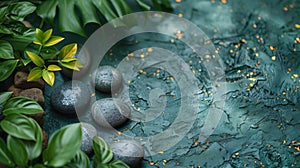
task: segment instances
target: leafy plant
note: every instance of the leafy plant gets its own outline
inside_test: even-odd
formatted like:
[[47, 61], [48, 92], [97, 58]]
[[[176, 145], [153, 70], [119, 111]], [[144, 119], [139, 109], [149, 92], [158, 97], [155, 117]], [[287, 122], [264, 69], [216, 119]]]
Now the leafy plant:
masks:
[[32, 13], [36, 10], [36, 6], [29, 2], [19, 2], [15, 3], [9, 2], [11, 3], [3, 3], [7, 5], [1, 5], [0, 10], [0, 61], [1, 59], [0, 66], [0, 82], [8, 78], [13, 72], [16, 67], [22, 66], [22, 64], [26, 63], [25, 59], [21, 57], [19, 51], [23, 51], [35, 38], [35, 34], [34, 29], [26, 27], [22, 22], [26, 16]]
[[[24, 115], [33, 114], [43, 111], [41, 106], [33, 100], [25, 97], [17, 97], [10, 99], [12, 92], [4, 92], [0, 94], [0, 104], [4, 117], [0, 123], [0, 127], [7, 135], [6, 141], [0, 137], [0, 163], [1, 163], [10, 167], [24, 167], [45, 168], [49, 167], [90, 168], [90, 162], [89, 158], [80, 148], [82, 136], [81, 124], [76, 124], [68, 125], [54, 132], [49, 141], [47, 148], [43, 152], [42, 149], [43, 135], [42, 130], [36, 121]], [[119, 160], [112, 161], [113, 154], [108, 144], [104, 140], [96, 136], [93, 139], [93, 147], [95, 154], [93, 165], [94, 168], [102, 167], [117, 168], [129, 168], [125, 163]], [[41, 158], [40, 161], [36, 159]]]
[[[77, 51], [77, 44], [73, 43], [65, 46], [59, 51], [53, 46], [57, 44], [63, 40], [64, 38], [57, 36], [52, 36], [52, 28], [44, 32], [37, 28], [36, 31], [36, 39], [33, 43], [38, 45], [40, 47], [34, 52], [26, 51], [27, 56], [31, 59], [30, 60], [37, 66], [30, 70], [27, 81], [33, 81], [38, 79], [42, 77], [50, 86], [53, 86], [55, 79], [54, 72], [62, 70], [62, 68], [55, 64], [48, 64], [54, 62], [58, 63], [62, 66], [71, 69], [79, 71], [79, 68], [82, 68], [83, 66], [77, 58], [73, 58]], [[57, 58], [54, 56], [59, 55]]]
[[[83, 0], [85, 1], [77, 0], [47, 0], [38, 6], [37, 13], [43, 20], [49, 23], [53, 23], [56, 16], [58, 19], [58, 23], [59, 27], [62, 32], [73, 32], [82, 36], [86, 36], [86, 34], [83, 27], [90, 23], [95, 23], [100, 25], [101, 23], [99, 19], [98, 12], [108, 21], [113, 19], [133, 12], [129, 5], [125, 0]], [[172, 8], [169, 0], [152, 0], [152, 4], [159, 10], [164, 6], [168, 8]], [[145, 0], [134, 0], [143, 10], [150, 10], [151, 8], [150, 4], [143, 1]], [[55, 13], [57, 9], [59, 12]]]

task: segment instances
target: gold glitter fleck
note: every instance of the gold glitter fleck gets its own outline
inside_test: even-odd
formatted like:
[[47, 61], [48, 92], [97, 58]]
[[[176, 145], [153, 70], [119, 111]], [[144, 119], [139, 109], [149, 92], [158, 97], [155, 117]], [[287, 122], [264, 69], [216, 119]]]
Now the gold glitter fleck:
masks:
[[256, 30], [257, 26], [256, 24], [255, 24], [253, 24], [253, 28], [255, 28]]
[[140, 57], [143, 58], [146, 56], [143, 54], [141, 54]]
[[289, 9], [286, 7], [283, 8], [284, 11], [288, 11]]
[[285, 145], [286, 144], [286, 140], [282, 140], [284, 141], [281, 143]]
[[155, 164], [153, 161], [149, 161], [149, 163], [151, 166]]
[[298, 29], [300, 28], [300, 24], [295, 24], [295, 28], [299, 28]]
[[182, 18], [180, 17], [183, 17], [183, 14], [179, 13], [178, 16], [178, 17]]
[[252, 88], [253, 86], [254, 88], [254, 84], [252, 83], [251, 82], [248, 86]]
[[154, 50], [152, 48], [147, 48], [149, 49], [146, 51], [151, 52]]
[[122, 132], [118, 132], [118, 135], [122, 135], [123, 133]]
[[276, 56], [272, 56], [271, 58], [274, 62], [276, 60]]
[[227, 2], [227, 0], [221, 0], [221, 3], [226, 4]]
[[157, 153], [162, 154], [165, 152], [162, 150], [161, 150]]
[[167, 160], [163, 160], [163, 165], [165, 166], [167, 164]]
[[180, 3], [182, 1], [180, 0], [176, 0], [177, 3]]
[[277, 48], [273, 46], [269, 46], [270, 50], [275, 51], [276, 49]]

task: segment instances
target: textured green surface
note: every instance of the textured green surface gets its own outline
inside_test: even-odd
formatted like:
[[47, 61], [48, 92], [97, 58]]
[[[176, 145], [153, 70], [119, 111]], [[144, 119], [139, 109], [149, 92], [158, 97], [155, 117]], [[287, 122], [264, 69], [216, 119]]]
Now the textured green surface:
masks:
[[[299, 167], [299, 152], [295, 148], [300, 140], [300, 103], [300, 96], [299, 91], [300, 79], [296, 74], [300, 74], [300, 41], [295, 43], [296, 38], [300, 38], [300, 29], [295, 28], [295, 23], [299, 24], [300, 7], [296, 0], [282, 1], [246, 1], [238, 0], [236, 1], [229, 1], [225, 4], [218, 1], [183, 1], [179, 3], [172, 3], [175, 7], [174, 14], [183, 13], [183, 17], [198, 25], [212, 40], [218, 50], [226, 68], [226, 74], [228, 85], [228, 90], [226, 96], [226, 104], [222, 118], [218, 126], [206, 142], [199, 142], [198, 137], [206, 111], [199, 111], [196, 122], [193, 128], [181, 142], [167, 151], [155, 156], [144, 158], [143, 167], [185, 167], [189, 166], [214, 167], [262, 167]], [[175, 82], [170, 82], [163, 76], [158, 78], [150, 75], [140, 75], [140, 79], [136, 79], [130, 83], [130, 97], [136, 108], [144, 109], [148, 108], [149, 94], [146, 89], [149, 82], [168, 90], [177, 98], [169, 95], [164, 115], [149, 123], [142, 123], [130, 122], [120, 130], [127, 135], [134, 136], [149, 135], [158, 133], [167, 128], [173, 120], [180, 105], [180, 91]], [[108, 53], [101, 64], [116, 66], [129, 53], [141, 48], [158, 46], [170, 50], [182, 56], [183, 59], [195, 69], [204, 69], [201, 73], [197, 71], [195, 75], [204, 86], [203, 90], [199, 90], [202, 99], [208, 101], [212, 98], [204, 92], [209, 89], [205, 69], [195, 61], [190, 62], [190, 58], [193, 58], [191, 50], [176, 39], [172, 44], [170, 38], [162, 35], [144, 34], [135, 36], [137, 43], [133, 40], [131, 45], [121, 43], [116, 45], [112, 50], [112, 54]], [[49, 104], [49, 97], [52, 88], [46, 87], [46, 119], [45, 124], [46, 130], [50, 133], [63, 125], [77, 121], [76, 118], [70, 119], [55, 113]], [[54, 88], [62, 83], [63, 79], [59, 73]], [[110, 96], [97, 93], [97, 99]], [[147, 73], [151, 74], [155, 69], [148, 68]], [[272, 51], [269, 46], [273, 46], [277, 49]], [[284, 7], [288, 7], [288, 11], [284, 11]], [[69, 37], [69, 41], [77, 41]], [[272, 60], [272, 56], [276, 56], [276, 60]], [[160, 72], [166, 76], [169, 73]]]

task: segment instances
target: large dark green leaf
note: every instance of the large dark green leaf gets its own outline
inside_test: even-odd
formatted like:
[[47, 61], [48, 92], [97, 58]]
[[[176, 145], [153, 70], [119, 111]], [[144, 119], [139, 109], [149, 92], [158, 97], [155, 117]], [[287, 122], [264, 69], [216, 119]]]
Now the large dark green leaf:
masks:
[[75, 157], [77, 151], [80, 150], [82, 132], [81, 131], [81, 124], [73, 124], [64, 127], [54, 133], [50, 139], [49, 144], [47, 148], [43, 153], [43, 160], [46, 165], [52, 167], [59, 167], [63, 166], [68, 163], [71, 159]]
[[38, 123], [34, 120], [30, 118], [29, 119], [33, 125], [34, 126], [35, 134], [36, 141], [26, 141], [24, 140], [26, 148], [28, 155], [28, 159], [31, 160], [35, 159], [39, 157], [42, 151], [43, 135], [42, 130]]
[[12, 94], [12, 92], [0, 92], [0, 105], [4, 105], [11, 96]]
[[[101, 24], [98, 18], [97, 11], [101, 13], [107, 21], [110, 21], [118, 16], [120, 16], [131, 13], [132, 11], [128, 4], [125, 0], [64, 0], [46, 0], [39, 6], [37, 10], [37, 14], [47, 22], [53, 23], [54, 18], [58, 17], [59, 26], [61, 31], [73, 32], [82, 36], [86, 36], [83, 28], [86, 24], [90, 23], [94, 23]], [[150, 6], [146, 4], [143, 0], [135, 0], [143, 9], [149, 10]], [[169, 0], [163, 0], [159, 1], [153, 1], [157, 4], [154, 5], [160, 9], [160, 5], [166, 5]], [[56, 15], [56, 10], [59, 10], [57, 17]], [[78, 19], [82, 17], [82, 20]]]
[[3, 112], [4, 115], [8, 115], [17, 113], [20, 114], [34, 114], [39, 113], [44, 111], [42, 107], [35, 101], [32, 99], [25, 97], [23, 97], [19, 96], [21, 97], [16, 97], [11, 99], [5, 104]]
[[10, 152], [12, 156], [15, 163], [16, 164], [19, 166], [26, 166], [28, 162], [28, 155], [26, 150], [25, 145], [22, 141], [9, 135], [7, 138], [7, 145], [8, 149]]
[[0, 125], [3, 130], [8, 134], [17, 138], [25, 140], [30, 140], [35, 141], [37, 140], [35, 134], [35, 127], [32, 123], [31, 121], [32, 119], [22, 115], [18, 114], [12, 114], [7, 116], [6, 116], [4, 120], [1, 121]]
[[93, 147], [95, 154], [95, 158], [97, 162], [105, 164], [110, 162], [111, 161], [113, 157], [113, 153], [109, 145], [101, 138], [97, 136], [96, 135], [93, 139]]
[[71, 162], [69, 162], [66, 166], [65, 164], [64, 168], [90, 168], [90, 162], [89, 158], [83, 151], [79, 150], [76, 155], [75, 158], [72, 159]]
[[14, 165], [13, 164], [12, 157], [3, 139], [0, 136], [0, 163], [10, 166]]
[[6, 61], [0, 62], [0, 82], [4, 81], [5, 80], [12, 74], [16, 67], [18, 62], [18, 60], [8, 60]]
[[5, 59], [13, 59], [14, 57], [13, 53], [13, 49], [11, 45], [11, 44], [6, 41], [2, 40], [0, 40], [0, 58]]
[[23, 21], [26, 16], [32, 13], [36, 10], [36, 6], [33, 4], [29, 2], [20, 2], [16, 3], [12, 3], [12, 4], [8, 6], [7, 10], [9, 13], [8, 17], [13, 20], [19, 21]]

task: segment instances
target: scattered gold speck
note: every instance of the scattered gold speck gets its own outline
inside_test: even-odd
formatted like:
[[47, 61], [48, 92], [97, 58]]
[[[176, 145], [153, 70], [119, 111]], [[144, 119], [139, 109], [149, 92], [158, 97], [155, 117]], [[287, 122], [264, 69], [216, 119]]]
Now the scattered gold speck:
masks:
[[295, 28], [299, 28], [298, 29], [300, 28], [300, 24], [295, 24]]
[[242, 43], [246, 43], [247, 41], [244, 39], [241, 40]]
[[231, 50], [230, 49], [230, 53], [233, 53], [235, 51]]
[[253, 83], [250, 83], [248, 86], [252, 88], [254, 85]]
[[132, 83], [130, 82], [132, 81], [128, 80], [128, 84]]
[[282, 91], [282, 94], [285, 95], [286, 95], [286, 91]]
[[151, 166], [155, 164], [153, 161], [150, 161], [149, 163]]
[[183, 14], [179, 13], [178, 16], [179, 17], [183, 17]]
[[257, 28], [257, 25], [255, 24], [253, 24], [253, 28]]
[[139, 73], [143, 73], [144, 71], [143, 70], [139, 70]]
[[170, 43], [172, 43], [176, 42], [175, 41], [172, 37], [170, 41], [172, 42]]
[[259, 55], [259, 53], [256, 53], [255, 56], [258, 57]]
[[275, 51], [276, 49], [277, 48], [273, 46], [269, 46], [270, 50]]
[[93, 97], [97, 94], [93, 93], [92, 92], [91, 97]]
[[238, 70], [237, 73], [241, 73], [241, 70]]
[[151, 52], [154, 50], [152, 48], [147, 48], [149, 49], [146, 51]]
[[167, 160], [163, 160], [163, 165], [165, 166], [167, 164]]
[[271, 58], [274, 62], [276, 60], [276, 56], [272, 56]]
[[162, 150], [161, 150], [157, 153], [162, 154], [165, 152]]
[[250, 81], [255, 81], [257, 79], [253, 78], [249, 78]]
[[289, 9], [286, 7], [283, 8], [284, 11], [288, 11]]
[[227, 2], [227, 0], [221, 0], [221, 3], [226, 4]]
[[141, 54], [140, 57], [143, 58], [146, 56], [143, 54]]
[[122, 132], [118, 132], [118, 135], [122, 135], [123, 133]]
[[176, 0], [177, 3], [180, 3], [182, 1], [180, 0]]
[[142, 109], [138, 108], [137, 107], [137, 111], [140, 111]]
[[285, 141], [284, 139], [282, 144], [286, 145], [284, 144], [286, 144], [286, 139]]
[[133, 57], [134, 55], [134, 53], [130, 53], [129, 55], [128, 53], [128, 56]]
[[181, 31], [177, 31], [176, 36], [179, 40], [180, 39], [184, 36], [183, 35]]
[[298, 74], [293, 74], [293, 77], [296, 78], [298, 77]]
[[239, 152], [236, 152], [235, 155], [238, 156], [239, 154]]

